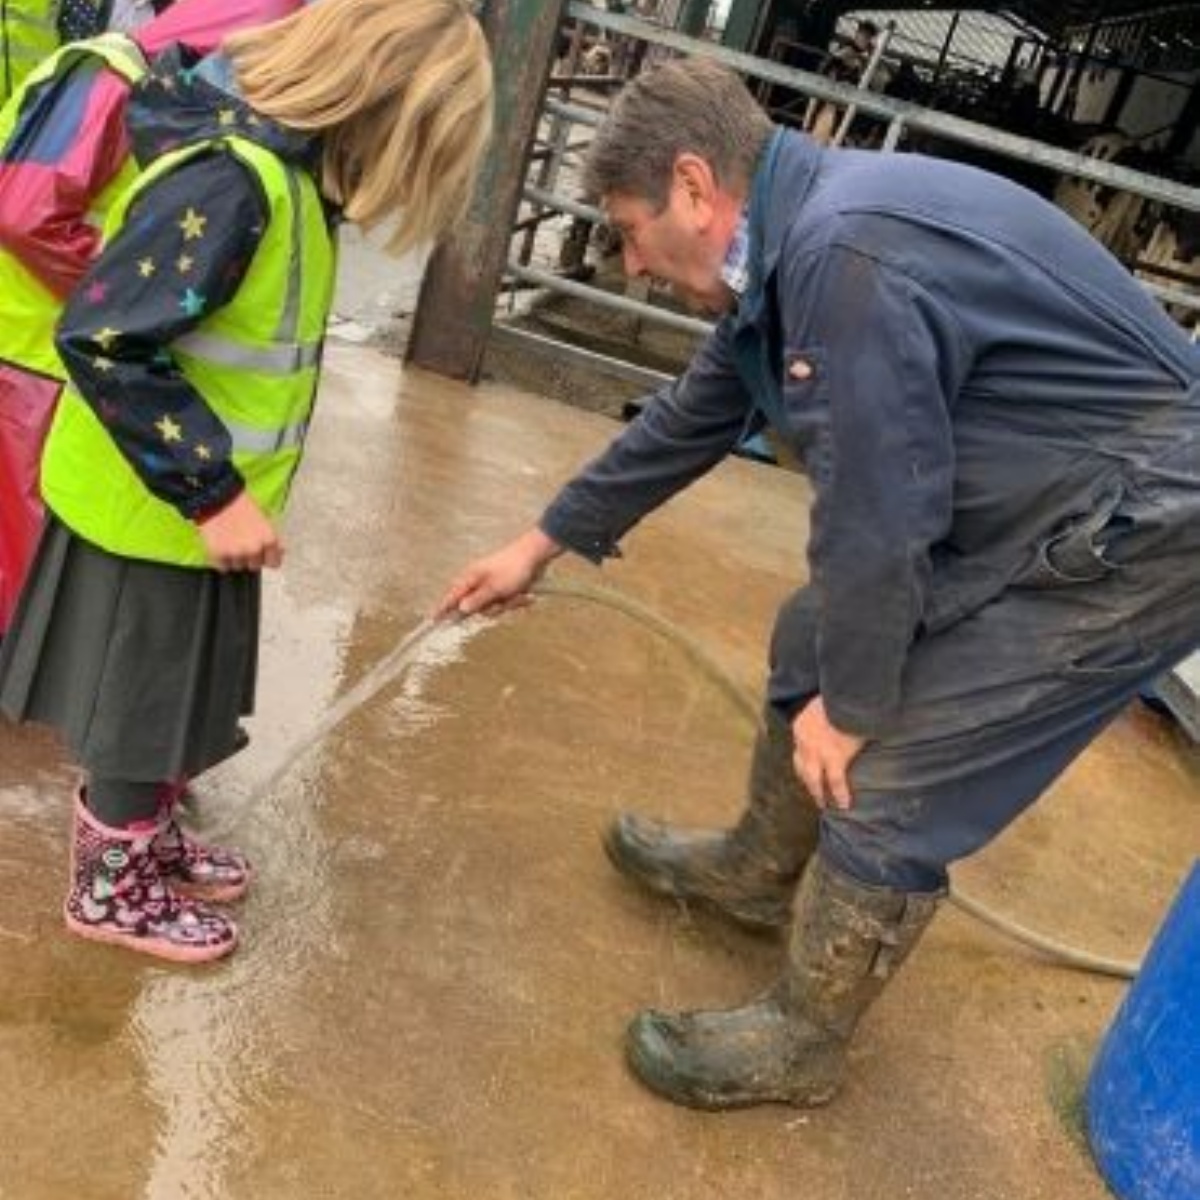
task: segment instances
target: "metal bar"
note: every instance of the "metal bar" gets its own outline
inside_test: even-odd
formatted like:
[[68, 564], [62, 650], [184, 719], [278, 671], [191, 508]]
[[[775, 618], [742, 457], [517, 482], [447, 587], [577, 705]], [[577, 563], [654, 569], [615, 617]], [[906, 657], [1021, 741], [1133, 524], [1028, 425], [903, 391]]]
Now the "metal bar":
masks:
[[508, 274], [522, 280], [634, 316], [654, 321], [662, 325], [702, 336], [708, 335], [714, 327], [711, 323], [672, 312], [668, 310], [566, 279], [548, 272], [523, 266], [510, 260], [507, 269]]
[[[555, 187], [568, 140], [570, 124], [564, 117], [551, 115], [551, 129], [549, 141], [551, 153], [539, 164], [537, 174], [537, 188], [551, 190]], [[528, 264], [532, 257], [536, 239], [537, 225], [527, 228], [523, 237], [519, 257], [522, 264]]]
[[[871, 82], [877, 70], [896, 28], [894, 22], [888, 22], [882, 35], [877, 38], [868, 61], [857, 82], [857, 90], [863, 93], [869, 92]], [[845, 109], [831, 142], [831, 146], [840, 146], [848, 133], [858, 110], [858, 103], [853, 103]]]
[[1165, 303], [1175, 304], [1185, 308], [1200, 310], [1200, 292], [1190, 292], [1153, 283], [1139, 277], [1137, 281], [1149, 292], [1157, 298]]
[[593, 127], [599, 127], [607, 114], [604, 111], [562, 101], [552, 97], [547, 97], [545, 108], [546, 112], [562, 116], [573, 123]]
[[689, 55], [708, 55], [756, 78], [789, 86], [803, 85], [796, 90], [807, 90], [824, 100], [842, 104], [850, 103], [855, 94], [855, 89], [822, 76], [803, 71], [666, 29], [641, 19], [622, 16], [576, 0], [568, 0], [567, 11], [570, 16], [591, 26], [627, 35]]
[[536, 334], [511, 326], [497, 325], [493, 332], [493, 340], [502, 344], [506, 342], [516, 349], [528, 350], [541, 355], [574, 363], [587, 369], [599, 371], [654, 390], [672, 382], [675, 377], [624, 360], [585, 349], [570, 343]]
[[1070, 73], [1069, 51], [1065, 49], [1060, 55], [1054, 69], [1054, 78], [1044, 102], [1043, 108], [1047, 113], [1058, 114], [1067, 80]]
[[599, 208], [575, 201], [556, 193], [528, 185], [524, 190], [524, 195], [529, 199], [544, 207], [558, 210], [598, 224], [603, 224], [606, 220], [604, 213]]
[[[1079, 86], [1089, 68], [1099, 26], [1094, 23], [1087, 30], [1083, 48], [1077, 55], [1062, 98], [1063, 104], [1059, 111], [1064, 116], [1072, 115], [1077, 108]], [[1072, 114], [1063, 113], [1062, 108], [1069, 102]]]
[[476, 382], [493, 320], [495, 301], [507, 256], [510, 229], [515, 219], [553, 59], [554, 44], [563, 15], [564, 0], [485, 0], [480, 18], [492, 50], [495, 84], [495, 130], [466, 217], [457, 233], [433, 253], [423, 279], [407, 353], [410, 362], [455, 378]]
[[1193, 741], [1200, 742], [1200, 652], [1195, 652], [1157, 682], [1155, 689], [1159, 698], [1165, 703]]
[[1002, 85], [1010, 88], [1016, 75], [1018, 58], [1027, 40], [1023, 37], [1014, 37], [1001, 76]]
[[555, 212], [539, 211], [515, 223], [512, 229], [514, 235], [532, 228], [536, 230], [544, 221], [555, 219], [559, 214]]
[[885, 137], [881, 147], [881, 151], [887, 153], [895, 151], [904, 132], [905, 122], [903, 118], [897, 116], [889, 123]]
[[[524, 194], [545, 209], [557, 210], [602, 225], [606, 219], [601, 209], [572, 200], [562, 195], [532, 187], [525, 187]], [[1190, 309], [1200, 309], [1200, 294], [1154, 283], [1139, 277], [1138, 282], [1149, 292], [1165, 303], [1177, 304]], [[663, 311], [650, 306], [654, 312]], [[559, 278], [555, 276], [546, 276], [552, 279]]]
[[935, 88], [940, 81], [949, 55], [951, 45], [959, 26], [961, 17], [961, 10], [954, 10], [933, 72], [932, 83]]
[[[553, 151], [551, 146], [538, 143], [530, 154], [530, 164], [538, 162], [550, 155]], [[581, 141], [567, 144], [564, 150], [564, 156], [573, 155], [586, 148], [590, 145], [590, 141]]]
[[[600, 10], [578, 0], [568, 0], [568, 15], [589, 25], [632, 36], [691, 55], [706, 56], [725, 63], [741, 73], [780, 84], [845, 107], [855, 102], [861, 112], [886, 119], [903, 118], [909, 129], [938, 134], [952, 140], [1120, 189], [1195, 211], [1200, 211], [1200, 190], [999, 130], [968, 120], [875, 93], [861, 94], [855, 88], [811, 73], [758, 58], [705, 41], [690, 38], [636, 19]], [[601, 116], [583, 123], [600, 124]], [[570, 119], [579, 120], [572, 111]]]
[[[505, 264], [510, 231], [517, 211], [542, 106], [576, 124], [599, 125], [604, 112], [545, 98], [545, 89], [551, 66], [553, 43], [564, 10], [582, 24], [609, 30], [683, 52], [717, 58], [740, 71], [844, 106], [855, 102], [861, 111], [889, 120], [897, 141], [901, 124], [1195, 211], [1200, 211], [1200, 190], [1055, 148], [905, 102], [866, 93], [810, 73], [763, 60], [571, 0], [486, 0], [482, 19], [493, 48], [497, 82], [497, 129], [464, 225], [457, 237], [434, 253], [423, 283], [407, 355], [412, 361], [458, 378], [477, 380]], [[527, 267], [510, 272], [523, 281], [577, 296], [657, 322], [698, 334], [708, 332], [709, 324]], [[1193, 295], [1149, 284], [1147, 289], [1169, 302], [1197, 308]], [[582, 220], [597, 219], [598, 213], [583, 206]]]
[[583, 73], [569, 76], [553, 76], [550, 80], [548, 86], [553, 89], [568, 90], [575, 85], [581, 85], [591, 88], [618, 87], [626, 83], [627, 79], [623, 76], [615, 75], [591, 75]]
[[1151, 261], [1138, 257], [1128, 264], [1133, 271], [1144, 271], [1152, 275], [1161, 277], [1169, 283], [1178, 283], [1200, 285], [1200, 274], [1195, 274], [1179, 270], [1161, 263]]

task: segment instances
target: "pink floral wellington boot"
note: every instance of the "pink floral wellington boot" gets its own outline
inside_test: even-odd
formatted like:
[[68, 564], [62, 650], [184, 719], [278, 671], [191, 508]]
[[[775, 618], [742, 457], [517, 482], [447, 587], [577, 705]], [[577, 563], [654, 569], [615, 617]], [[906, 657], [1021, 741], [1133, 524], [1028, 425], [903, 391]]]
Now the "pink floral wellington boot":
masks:
[[164, 959], [187, 963], [205, 962], [224, 956], [236, 948], [237, 926], [222, 914], [202, 904], [179, 896], [165, 880], [152, 849], [161, 824], [148, 822], [143, 830], [113, 829], [100, 823], [86, 808], [79, 791], [75, 803], [70, 889], [63, 909], [68, 929], [81, 937], [115, 944]]
[[179, 895], [221, 904], [241, 898], [248, 889], [253, 873], [248, 859], [236, 850], [203, 844], [184, 831], [179, 821], [178, 812], [186, 792], [186, 784], [171, 787], [165, 792], [160, 813], [160, 827], [151, 846], [164, 878]]

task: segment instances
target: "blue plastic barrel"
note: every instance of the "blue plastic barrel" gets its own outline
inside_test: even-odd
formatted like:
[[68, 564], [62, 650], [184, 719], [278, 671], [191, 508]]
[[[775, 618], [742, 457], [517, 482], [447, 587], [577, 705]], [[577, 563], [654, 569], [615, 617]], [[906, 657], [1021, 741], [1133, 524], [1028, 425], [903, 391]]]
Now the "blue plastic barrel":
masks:
[[1200, 1200], [1200, 864], [1198, 860], [1174, 902], [1104, 1040], [1089, 1077], [1086, 1098], [1088, 1134], [1092, 1152], [1109, 1186], [1123, 1200]]

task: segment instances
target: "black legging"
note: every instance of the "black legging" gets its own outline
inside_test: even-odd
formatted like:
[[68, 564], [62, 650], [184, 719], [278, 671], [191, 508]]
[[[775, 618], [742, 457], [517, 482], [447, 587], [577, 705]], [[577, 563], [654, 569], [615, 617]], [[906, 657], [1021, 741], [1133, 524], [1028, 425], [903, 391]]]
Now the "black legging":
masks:
[[101, 777], [90, 779], [87, 790], [87, 808], [102, 824], [114, 828], [123, 828], [133, 823], [152, 820], [157, 816], [164, 790], [160, 783], [127, 780]]

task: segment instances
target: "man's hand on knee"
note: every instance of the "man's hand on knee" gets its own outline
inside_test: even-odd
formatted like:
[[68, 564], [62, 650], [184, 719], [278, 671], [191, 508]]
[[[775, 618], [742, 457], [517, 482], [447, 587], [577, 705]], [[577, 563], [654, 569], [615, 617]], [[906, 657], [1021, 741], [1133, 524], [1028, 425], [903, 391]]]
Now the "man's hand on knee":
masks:
[[853, 801], [848, 778], [849, 767], [865, 745], [865, 739], [839, 731], [828, 719], [822, 698], [818, 695], [801, 710], [792, 722], [794, 745], [793, 761], [798, 775], [820, 807], [831, 804], [840, 809], [849, 809]]

